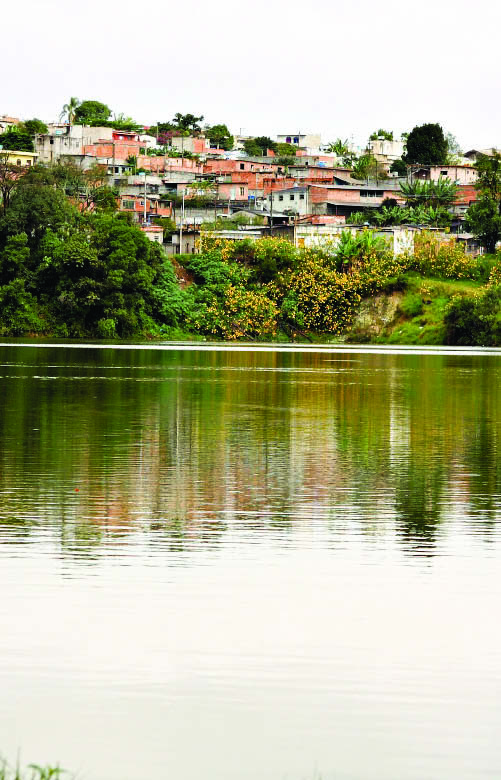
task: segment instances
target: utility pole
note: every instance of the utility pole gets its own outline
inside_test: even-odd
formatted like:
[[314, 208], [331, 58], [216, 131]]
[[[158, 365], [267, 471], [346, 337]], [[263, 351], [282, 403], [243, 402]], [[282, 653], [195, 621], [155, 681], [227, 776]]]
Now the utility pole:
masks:
[[180, 233], [180, 241], [179, 254], [183, 253], [182, 252], [183, 227], [184, 222], [185, 204], [185, 192], [183, 189], [182, 200], [181, 222]]
[[270, 195], [270, 238], [273, 234], [273, 191], [271, 188]]

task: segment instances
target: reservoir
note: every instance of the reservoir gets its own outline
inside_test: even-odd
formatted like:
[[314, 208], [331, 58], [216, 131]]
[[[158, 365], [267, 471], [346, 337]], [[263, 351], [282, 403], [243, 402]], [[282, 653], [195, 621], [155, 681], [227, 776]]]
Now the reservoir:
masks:
[[59, 764], [86, 780], [473, 780], [501, 777], [501, 352], [495, 350], [332, 348], [188, 345], [2, 345], [0, 354], [0, 754], [11, 761]]

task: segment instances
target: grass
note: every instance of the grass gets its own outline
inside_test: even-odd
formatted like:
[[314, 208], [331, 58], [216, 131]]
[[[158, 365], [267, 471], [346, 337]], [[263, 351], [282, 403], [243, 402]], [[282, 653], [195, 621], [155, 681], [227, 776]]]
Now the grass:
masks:
[[440, 345], [445, 343], [445, 332], [444, 317], [446, 306], [453, 295], [460, 293], [473, 293], [483, 288], [485, 284], [468, 280], [441, 280], [413, 275], [406, 275], [403, 279], [404, 294], [398, 308], [397, 316], [375, 339], [376, 343], [402, 344]]
[[30, 764], [24, 771], [20, 768], [19, 763], [14, 767], [10, 767], [4, 759], [0, 758], [0, 780], [59, 780], [63, 774], [67, 774], [66, 770], [63, 769], [58, 766], [42, 766], [35, 764]]

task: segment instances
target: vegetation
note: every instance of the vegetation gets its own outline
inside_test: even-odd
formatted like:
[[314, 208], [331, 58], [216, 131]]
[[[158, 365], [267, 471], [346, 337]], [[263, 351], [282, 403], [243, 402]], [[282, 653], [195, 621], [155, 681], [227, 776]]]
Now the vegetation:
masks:
[[408, 205], [415, 206], [426, 204], [435, 208], [442, 207], [446, 207], [452, 205], [456, 200], [458, 188], [449, 178], [441, 178], [436, 181], [426, 180], [415, 180], [412, 182], [401, 182], [400, 187]]
[[212, 126], [208, 126], [205, 131], [206, 135], [213, 144], [217, 144], [217, 147], [226, 150], [232, 150], [234, 143], [234, 139], [226, 124], [217, 124]]
[[83, 100], [74, 110], [74, 121], [76, 124], [100, 126], [107, 123], [111, 115], [111, 110], [106, 104], [93, 100]]
[[394, 140], [393, 131], [388, 131], [380, 128], [379, 130], [375, 131], [370, 135], [369, 140], [376, 140], [382, 138], [385, 140], [392, 141]]
[[407, 137], [406, 144], [406, 152], [404, 160], [407, 164], [438, 165], [447, 163], [448, 149], [448, 143], [442, 128], [439, 124], [434, 124], [430, 123], [414, 127]]
[[244, 143], [244, 149], [246, 154], [250, 156], [267, 156], [267, 149], [275, 152], [277, 148], [277, 143], [268, 137], [264, 136], [246, 140]]
[[476, 236], [480, 239], [487, 252], [494, 254], [497, 242], [501, 239], [501, 154], [493, 150], [492, 156], [484, 155], [479, 156], [475, 165], [478, 175], [476, 187], [479, 197], [469, 208], [466, 217], [466, 226]]
[[35, 118], [30, 120], [25, 120], [22, 124], [22, 128], [31, 136], [38, 134], [44, 134], [48, 132], [48, 128], [46, 124], [40, 119]]
[[20, 128], [13, 128], [5, 131], [0, 137], [0, 144], [3, 150], [22, 151], [33, 152], [34, 148], [32, 136], [22, 125]]
[[7, 762], [0, 757], [0, 780], [59, 780], [63, 774], [68, 774], [66, 771], [58, 766], [42, 766], [35, 764], [30, 764], [24, 771], [20, 768], [19, 764], [15, 767], [10, 767]]
[[[113, 338], [156, 337], [180, 331], [212, 338], [232, 339], [317, 338], [340, 338], [346, 333], [362, 302], [372, 296], [406, 288], [405, 274], [455, 284], [472, 283], [487, 295], [472, 304], [467, 317], [463, 301], [452, 304], [445, 328], [445, 302], [440, 310], [442, 334], [450, 342], [470, 338], [472, 343], [498, 343], [499, 294], [501, 265], [497, 258], [471, 258], [453, 238], [447, 241], [430, 232], [416, 235], [414, 254], [395, 258], [387, 241], [366, 229], [356, 235], [344, 230], [338, 238], [317, 248], [297, 248], [279, 237], [229, 242], [208, 231], [202, 233], [200, 254], [177, 257], [175, 264], [130, 221], [129, 215], [116, 212], [116, 194], [106, 186], [104, 169], [98, 165], [84, 173], [76, 166], [61, 164], [22, 171], [0, 166], [0, 190], [3, 200], [0, 221], [0, 334], [45, 334], [76, 338]], [[378, 224], [396, 224], [404, 215], [423, 216], [437, 223], [446, 210], [441, 204], [424, 206], [419, 202], [403, 209], [389, 199], [377, 213]], [[213, 182], [194, 182], [188, 204], [215, 199]], [[412, 295], [401, 303], [400, 315], [413, 320], [427, 312]], [[241, 226], [251, 221], [245, 214], [228, 221], [216, 219], [214, 230]], [[466, 335], [476, 316], [490, 325]], [[167, 237], [176, 228], [171, 219], [159, 220]], [[410, 194], [419, 200], [421, 189]]]

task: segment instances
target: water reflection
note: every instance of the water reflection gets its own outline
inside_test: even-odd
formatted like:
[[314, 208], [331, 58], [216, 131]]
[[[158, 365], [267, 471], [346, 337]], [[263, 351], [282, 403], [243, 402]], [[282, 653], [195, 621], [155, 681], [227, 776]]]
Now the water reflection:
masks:
[[0, 537], [2, 544], [29, 542], [45, 534], [58, 543], [62, 556], [96, 564], [103, 552], [126, 553], [140, 539], [150, 547], [187, 555], [195, 544], [216, 548], [228, 534], [271, 534], [278, 545], [304, 544], [304, 529], [320, 528], [337, 539], [353, 533], [368, 540], [390, 534], [410, 555], [434, 555], [438, 541], [452, 523], [460, 523], [463, 531], [489, 539], [500, 517], [501, 476], [499, 463], [501, 358], [493, 356], [343, 354], [335, 357], [323, 353], [145, 351], [3, 347], [0, 351], [1, 406], [0, 411]]

